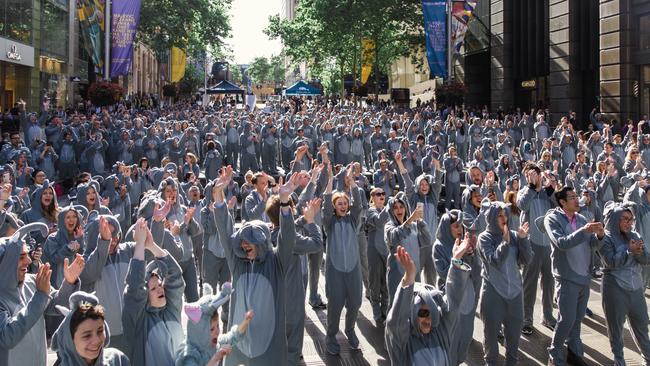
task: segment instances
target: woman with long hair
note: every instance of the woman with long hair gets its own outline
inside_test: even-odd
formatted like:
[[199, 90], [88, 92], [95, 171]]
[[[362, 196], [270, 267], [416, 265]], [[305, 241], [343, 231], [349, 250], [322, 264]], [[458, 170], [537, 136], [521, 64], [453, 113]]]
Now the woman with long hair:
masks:
[[[57, 231], [57, 223], [59, 211], [56, 195], [52, 186], [51, 187], [47, 179], [42, 186], [36, 189], [32, 195], [32, 207], [21, 214], [21, 220], [26, 224], [34, 222], [40, 222], [44, 223], [48, 226], [50, 234]], [[38, 232], [32, 235], [37, 244], [43, 244], [46, 238]]]

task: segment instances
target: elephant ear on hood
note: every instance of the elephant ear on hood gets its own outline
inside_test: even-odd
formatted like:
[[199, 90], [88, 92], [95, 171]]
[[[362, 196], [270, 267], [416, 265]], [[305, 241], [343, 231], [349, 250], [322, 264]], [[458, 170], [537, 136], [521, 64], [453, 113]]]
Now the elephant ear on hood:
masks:
[[[70, 296], [69, 303], [69, 309], [62, 306], [55, 307], [65, 316], [52, 338], [52, 343], [51, 348], [57, 352], [61, 365], [82, 366], [87, 364], [83, 358], [79, 354], [76, 350], [71, 329], [71, 321], [76, 312], [81, 308], [92, 306], [94, 307], [99, 305], [99, 300], [95, 295], [81, 291], [77, 291]], [[109, 345], [110, 335], [110, 330], [105, 320], [104, 327], [105, 338], [103, 348], [98, 357], [98, 364], [102, 364], [103, 356], [103, 349]]]

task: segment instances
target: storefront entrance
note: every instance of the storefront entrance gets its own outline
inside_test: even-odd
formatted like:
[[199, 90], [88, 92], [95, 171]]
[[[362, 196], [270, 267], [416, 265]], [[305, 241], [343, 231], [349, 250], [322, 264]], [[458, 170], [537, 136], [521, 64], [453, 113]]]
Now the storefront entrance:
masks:
[[0, 62], [0, 107], [3, 112], [12, 108], [14, 104], [22, 99], [27, 102], [29, 101], [30, 79], [30, 67], [4, 62]]

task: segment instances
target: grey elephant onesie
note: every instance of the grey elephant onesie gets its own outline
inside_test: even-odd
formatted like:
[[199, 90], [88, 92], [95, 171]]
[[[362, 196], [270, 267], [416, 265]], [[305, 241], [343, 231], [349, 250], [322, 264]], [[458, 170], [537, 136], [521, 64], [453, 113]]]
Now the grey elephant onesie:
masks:
[[[432, 286], [419, 283], [406, 287], [399, 286], [387, 320], [385, 340], [392, 365], [435, 366], [454, 366], [455, 352], [452, 345], [453, 334], [457, 328], [458, 310], [466, 294], [466, 286], [470, 273], [454, 265], [449, 270], [446, 282], [446, 294], [444, 295]], [[417, 327], [416, 317], [421, 303], [425, 303], [430, 311], [432, 323], [430, 334], [422, 334]]]
[[[478, 253], [464, 256], [463, 261], [471, 267], [463, 299], [459, 306], [459, 313], [458, 326], [453, 335], [453, 341], [451, 346], [455, 360], [449, 360], [454, 366], [465, 361], [466, 356], [473, 337], [475, 314], [479, 298], [478, 294], [481, 286], [481, 265]], [[451, 266], [452, 250], [455, 243], [455, 239], [452, 235], [451, 228], [452, 222], [460, 221], [462, 218], [462, 213], [458, 210], [447, 211], [441, 218], [433, 247], [433, 257], [438, 276], [437, 286], [439, 290], [445, 292], [447, 279]]]
[[[247, 311], [254, 310], [255, 316], [243, 338], [234, 348], [225, 361], [226, 366], [245, 364], [253, 366], [264, 366], [287, 365], [286, 317], [285, 312], [286, 301], [285, 274], [292, 258], [295, 242], [295, 226], [293, 215], [280, 213], [280, 227], [277, 237], [277, 249], [272, 248], [271, 233], [266, 223], [256, 220], [247, 222], [238, 230], [234, 232], [234, 220], [229, 213], [225, 203], [215, 205], [215, 215], [219, 236], [224, 239], [222, 243], [231, 272], [235, 289], [231, 297], [229, 324], [236, 324], [242, 321]], [[243, 240], [257, 247], [257, 257], [250, 261], [241, 246]]]
[[498, 215], [506, 207], [501, 203], [493, 201], [485, 211], [487, 229], [478, 236], [478, 249], [482, 264], [482, 275], [483, 279], [480, 302], [480, 312], [484, 325], [484, 341], [485, 363], [489, 366], [497, 364], [499, 354], [497, 335], [503, 323], [504, 330], [506, 353], [506, 365], [516, 365], [519, 340], [523, 321], [523, 315], [522, 280], [518, 266], [528, 264], [533, 254], [531, 246], [527, 238], [522, 239], [518, 237], [514, 231], [510, 230], [510, 241], [504, 241], [503, 232], [498, 221]]
[[[164, 365], [173, 365], [177, 351], [180, 347], [183, 340], [183, 330], [181, 324], [181, 316], [183, 292], [185, 287], [180, 266], [172, 256], [168, 254], [163, 257], [155, 260], [146, 265], [145, 261], [133, 258], [130, 262], [126, 282], [126, 287], [123, 298], [124, 308], [122, 315], [122, 321], [125, 338], [130, 341], [126, 353], [133, 365], [153, 366]], [[161, 308], [151, 307], [148, 302], [148, 281], [151, 276], [157, 276], [164, 281], [164, 287], [167, 304]]]
[[633, 214], [633, 210], [624, 204], [618, 204], [611, 202], [605, 207], [605, 218], [606, 234], [600, 251], [604, 267], [603, 272], [603, 279], [601, 284], [602, 304], [605, 315], [610, 344], [616, 366], [623, 366], [627, 364], [624, 357], [623, 330], [626, 317], [629, 323], [635, 343], [641, 352], [645, 364], [650, 363], [650, 340], [648, 336], [648, 310], [645, 298], [645, 283], [643, 279], [642, 266], [650, 265], [650, 254], [646, 246], [640, 255], [633, 254], [629, 249], [629, 240], [641, 240], [641, 236], [635, 230], [624, 234], [620, 230], [619, 225], [624, 212]]
[[362, 298], [362, 280], [358, 238], [357, 234], [360, 229], [362, 208], [359, 190], [352, 188], [352, 201], [349, 214], [341, 217], [335, 216], [332, 200], [332, 195], [328, 193], [324, 194], [322, 214], [323, 226], [328, 240], [326, 250], [326, 295], [328, 299], [327, 324], [327, 346], [330, 351], [336, 351], [339, 347], [335, 337], [338, 332], [341, 312], [346, 305], [345, 334], [354, 343], [354, 329]]
[[389, 199], [387, 205], [389, 211], [390, 219], [385, 226], [384, 233], [385, 240], [391, 253], [388, 257], [387, 281], [390, 304], [392, 304], [392, 299], [404, 273], [397, 261], [394, 255], [398, 245], [403, 246], [413, 259], [416, 265], [417, 271], [416, 281], [419, 280], [421, 268], [420, 257], [421, 248], [431, 246], [433, 241], [427, 227], [427, 223], [423, 220], [407, 225], [399, 222], [393, 213], [393, 207], [397, 202], [401, 202], [405, 208], [404, 222], [406, 222], [411, 213], [411, 209], [403, 192], [399, 192], [396, 196]]
[[78, 290], [79, 280], [75, 285], [71, 285], [65, 280], [59, 290], [52, 289], [48, 294], [38, 291], [36, 287], [36, 275], [26, 273], [24, 282], [19, 284], [17, 276], [18, 263], [25, 243], [23, 239], [30, 231], [39, 230], [43, 236], [48, 232], [47, 225], [40, 223], [33, 223], [22, 227], [10, 238], [3, 238], [0, 244], [0, 275], [3, 280], [0, 283], [0, 366], [41, 366], [47, 364], [47, 350], [44, 313], [50, 315], [58, 315], [55, 305], [67, 305], [67, 300], [74, 291]]
[[[124, 308], [123, 294], [130, 261], [134, 254], [135, 242], [120, 242], [112, 254], [109, 249], [110, 241], [104, 241], [99, 234], [99, 216], [94, 210], [89, 217], [85, 230], [88, 238], [88, 246], [84, 254], [85, 266], [80, 278], [83, 291], [94, 292], [104, 308], [105, 320], [111, 330], [110, 341], [111, 346], [122, 351], [126, 350], [128, 340], [123, 337], [122, 313]], [[116, 218], [110, 215], [100, 215], [108, 220], [109, 224], [113, 227], [112, 236], [122, 238], [122, 234], [119, 223]]]

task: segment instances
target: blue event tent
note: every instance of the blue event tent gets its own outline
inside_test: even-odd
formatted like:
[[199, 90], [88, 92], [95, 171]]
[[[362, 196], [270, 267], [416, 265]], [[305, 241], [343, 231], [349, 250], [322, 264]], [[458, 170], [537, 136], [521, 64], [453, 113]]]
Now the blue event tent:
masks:
[[302, 80], [295, 83], [295, 84], [284, 90], [284, 95], [290, 96], [293, 95], [311, 96], [316, 95], [321, 95], [322, 91], [319, 89], [308, 84]]

